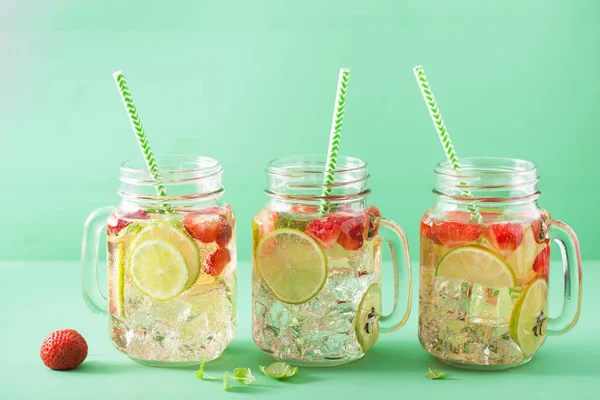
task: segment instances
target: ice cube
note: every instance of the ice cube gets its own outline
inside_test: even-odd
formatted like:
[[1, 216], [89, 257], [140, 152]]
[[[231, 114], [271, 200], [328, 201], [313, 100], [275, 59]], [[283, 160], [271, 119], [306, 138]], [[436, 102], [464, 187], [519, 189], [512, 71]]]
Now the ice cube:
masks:
[[279, 302], [274, 302], [271, 306], [266, 316], [266, 323], [267, 327], [273, 327], [278, 331], [287, 329], [291, 323], [291, 319], [289, 311]]
[[124, 289], [125, 301], [125, 307], [126, 315], [128, 316], [135, 313], [139, 310], [149, 310], [152, 306], [152, 300], [147, 296], [142, 293], [132, 284], [126, 284]]
[[330, 310], [323, 322], [323, 331], [327, 332], [344, 333], [354, 334], [354, 322], [356, 314], [356, 306], [351, 303], [341, 303], [343, 304], [338, 304]]
[[348, 260], [349, 266], [356, 271], [365, 274], [372, 274], [374, 265], [373, 260], [373, 242], [366, 241], [364, 245], [357, 250], [351, 253], [351, 255]]
[[507, 325], [510, 320], [512, 310], [514, 303], [510, 293], [510, 288], [492, 288], [477, 284], [474, 284], [471, 289], [471, 293], [468, 311], [468, 321], [472, 323], [484, 324], [491, 326], [498, 326]]
[[464, 319], [468, 310], [469, 302], [470, 285], [467, 281], [444, 277], [440, 276], [436, 276], [434, 280], [434, 291], [436, 295], [437, 303], [441, 310], [443, 312], [456, 315], [457, 319]]
[[348, 354], [352, 354], [356, 349], [352, 349], [353, 337], [345, 334], [331, 334], [326, 336], [322, 342], [322, 351], [324, 356], [328, 358], [340, 358], [348, 356]]
[[181, 323], [189, 317], [192, 307], [190, 303], [186, 301], [182, 301], [179, 297], [165, 302], [161, 302], [153, 301], [153, 304], [150, 308], [150, 312], [153, 318], [158, 321], [162, 321], [167, 324], [173, 325]]
[[141, 311], [135, 314], [137, 315], [130, 321], [130, 326], [133, 331], [133, 335], [127, 346], [127, 354], [131, 357], [144, 360], [170, 360], [170, 353], [164, 349], [163, 344], [164, 339], [173, 334], [172, 328], [165, 324], [153, 321], [149, 313]]
[[467, 322], [459, 320], [447, 320], [443, 331], [440, 336], [443, 345], [444, 351], [448, 353], [461, 354], [469, 351], [468, 346], [471, 341], [471, 331], [467, 323]]
[[353, 302], [363, 291], [357, 275], [353, 269], [346, 268], [329, 269], [329, 276], [327, 280], [327, 285], [329, 290], [332, 294], [336, 302], [340, 303], [349, 302]]
[[482, 354], [485, 364], [513, 364], [522, 360], [523, 356], [518, 346], [510, 336], [511, 335], [507, 332], [499, 336], [494, 340], [489, 343], [484, 344], [481, 354]]

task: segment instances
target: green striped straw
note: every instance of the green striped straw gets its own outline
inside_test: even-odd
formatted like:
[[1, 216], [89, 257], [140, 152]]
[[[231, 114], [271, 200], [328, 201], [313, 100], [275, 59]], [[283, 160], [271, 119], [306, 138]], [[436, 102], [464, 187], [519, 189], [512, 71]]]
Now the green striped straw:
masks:
[[[448, 161], [452, 169], [459, 172], [461, 168], [457, 155], [438, 107], [425, 74], [422, 66], [418, 66], [413, 68], [414, 73], [428, 109], [430, 115], [432, 119], [439, 138], [444, 149]], [[472, 203], [468, 203], [467, 208], [471, 215], [471, 219], [481, 224], [482, 218], [478, 210]], [[467, 190], [461, 189], [460, 192], [463, 197], [473, 197], [471, 192]], [[460, 181], [460, 185], [466, 186], [466, 183]]]
[[320, 214], [324, 215], [330, 212], [330, 202], [327, 198], [332, 194], [332, 185], [334, 181], [334, 172], [336, 168], [341, 137], [341, 133], [348, 86], [350, 70], [346, 68], [341, 68], [339, 74], [338, 83], [336, 93], [333, 117], [328, 148], [324, 181], [322, 194], [323, 200], [320, 207]]
[[[153, 180], [158, 181], [161, 179], [156, 161], [139, 116], [135, 105], [133, 101], [131, 93], [124, 76], [120, 70], [112, 74], [117, 86], [135, 135], [139, 146], [142, 152], [148, 169]], [[167, 194], [165, 187], [161, 183], [156, 183], [155, 185], [158, 196], [166, 196]]]

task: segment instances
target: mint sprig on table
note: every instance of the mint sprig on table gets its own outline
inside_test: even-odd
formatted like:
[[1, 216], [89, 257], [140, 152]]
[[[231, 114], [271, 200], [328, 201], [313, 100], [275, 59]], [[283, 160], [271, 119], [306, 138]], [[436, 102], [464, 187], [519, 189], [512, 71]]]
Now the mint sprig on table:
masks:
[[208, 380], [223, 381], [223, 389], [227, 391], [231, 388], [230, 380], [234, 380], [244, 385], [248, 385], [254, 383], [257, 379], [253, 376], [250, 368], [235, 368], [233, 375], [229, 375], [227, 371], [224, 372], [221, 378], [216, 378], [208, 375], [204, 373], [205, 365], [207, 361], [206, 357], [202, 362], [198, 370], [195, 374], [196, 377], [204, 380]]
[[[252, 373], [250, 368], [245, 367], [235, 368], [232, 376], [227, 371], [223, 372], [222, 377], [218, 378], [207, 375], [204, 371], [208, 358], [205, 358], [202, 362], [198, 370], [195, 374], [196, 377], [204, 380], [223, 381], [223, 390], [227, 391], [231, 388], [230, 381], [233, 380], [241, 384], [246, 385], [252, 384], [256, 381], [256, 377]], [[298, 368], [289, 365], [283, 362], [275, 362], [267, 367], [259, 366], [259, 368], [265, 375], [274, 379], [286, 379], [292, 376], [297, 372]]]
[[444, 379], [446, 378], [445, 374], [441, 371], [437, 370], [433, 370], [430, 368], [428, 368], [428, 372], [425, 373], [425, 375], [428, 379], [435, 380]]

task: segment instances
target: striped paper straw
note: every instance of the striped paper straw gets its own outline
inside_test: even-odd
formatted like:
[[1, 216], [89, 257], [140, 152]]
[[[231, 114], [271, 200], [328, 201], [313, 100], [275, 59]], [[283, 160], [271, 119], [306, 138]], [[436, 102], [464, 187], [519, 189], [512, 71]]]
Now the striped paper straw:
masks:
[[[153, 153], [137, 111], [137, 109], [133, 101], [131, 93], [123, 74], [120, 70], [112, 74], [118, 89], [122, 100], [135, 135], [139, 146], [142, 152], [148, 169], [153, 180], [158, 181], [160, 180], [159, 170]], [[167, 194], [165, 187], [161, 184], [157, 183], [155, 185], [158, 196], [166, 196]]]
[[[457, 155], [438, 107], [425, 74], [422, 66], [418, 66], [413, 68], [414, 73], [431, 117], [451, 168], [456, 171], [460, 171], [461, 167]], [[473, 220], [480, 223], [482, 222], [482, 218], [475, 205], [468, 203], [467, 206]], [[460, 192], [463, 197], [473, 197], [470, 191], [461, 189]], [[465, 182], [459, 182], [460, 185], [467, 186]]]
[[337, 87], [335, 101], [330, 137], [327, 155], [326, 166], [323, 188], [322, 197], [324, 197], [320, 207], [321, 216], [330, 212], [330, 202], [326, 197], [330, 196], [333, 190], [332, 185], [334, 181], [334, 172], [336, 168], [341, 137], [341, 133], [349, 79], [350, 70], [346, 68], [340, 69]]

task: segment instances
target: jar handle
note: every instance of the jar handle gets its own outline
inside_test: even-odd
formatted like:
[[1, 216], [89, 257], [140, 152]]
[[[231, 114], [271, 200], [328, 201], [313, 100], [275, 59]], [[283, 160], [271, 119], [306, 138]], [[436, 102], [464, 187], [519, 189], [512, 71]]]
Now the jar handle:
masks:
[[[400, 226], [391, 220], [381, 218], [375, 224], [380, 226], [379, 234], [388, 244], [391, 252], [394, 271], [394, 299], [393, 308], [390, 314], [381, 316], [380, 321], [380, 332], [387, 333], [395, 331], [402, 327], [406, 322], [410, 314], [412, 301], [412, 291], [410, 257], [407, 240], [404, 232]], [[399, 281], [405, 281], [407, 285], [407, 289], [404, 296], [401, 297], [401, 307], [398, 307], [399, 293]], [[404, 262], [401, 261], [400, 252], [401, 247], [404, 254]]]
[[88, 307], [96, 314], [105, 315], [107, 314], [108, 303], [107, 299], [102, 293], [99, 287], [98, 276], [98, 256], [101, 232], [106, 226], [108, 216], [115, 208], [110, 206], [98, 209], [90, 214], [85, 223], [82, 245], [81, 268], [82, 280], [83, 296]]
[[566, 223], [556, 220], [549, 220], [549, 236], [560, 247], [564, 274], [564, 301], [562, 310], [557, 318], [548, 318], [546, 330], [547, 334], [555, 336], [564, 334], [573, 328], [576, 324], [579, 318], [581, 306], [582, 280], [582, 268], [579, 244], [575, 233]]

